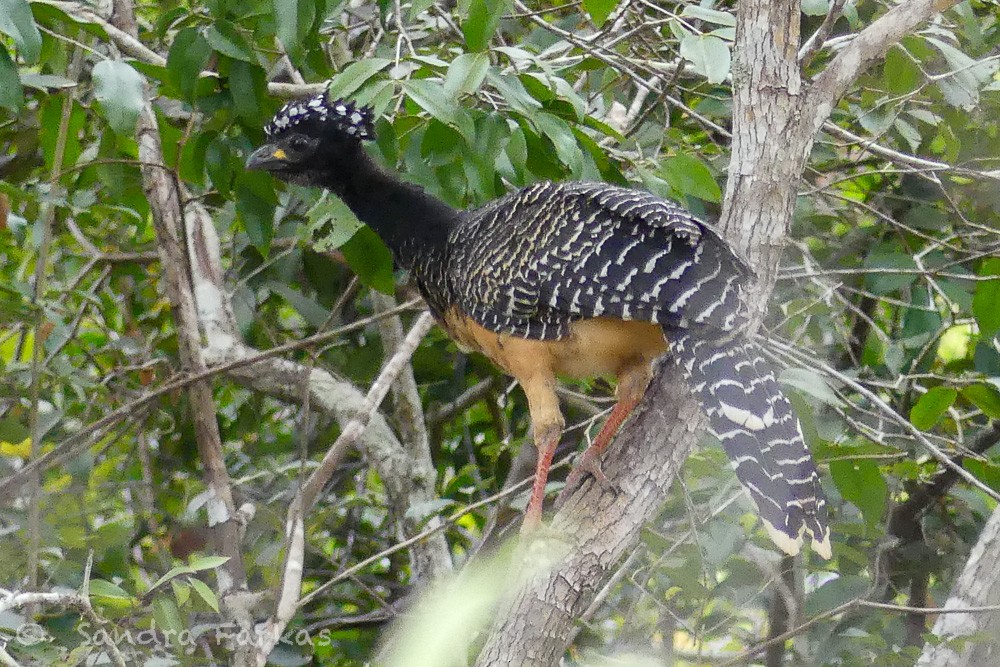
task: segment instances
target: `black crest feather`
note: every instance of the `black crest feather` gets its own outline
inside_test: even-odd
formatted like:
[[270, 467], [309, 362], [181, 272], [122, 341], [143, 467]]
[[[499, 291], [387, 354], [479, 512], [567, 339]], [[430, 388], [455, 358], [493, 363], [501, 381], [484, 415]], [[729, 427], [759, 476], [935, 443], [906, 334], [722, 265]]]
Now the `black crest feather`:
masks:
[[273, 137], [301, 124], [308, 124], [321, 127], [328, 127], [359, 140], [371, 140], [375, 138], [373, 108], [366, 106], [358, 106], [352, 101], [341, 99], [330, 101], [327, 90], [310, 97], [286, 103], [264, 127], [265, 134], [269, 137]]

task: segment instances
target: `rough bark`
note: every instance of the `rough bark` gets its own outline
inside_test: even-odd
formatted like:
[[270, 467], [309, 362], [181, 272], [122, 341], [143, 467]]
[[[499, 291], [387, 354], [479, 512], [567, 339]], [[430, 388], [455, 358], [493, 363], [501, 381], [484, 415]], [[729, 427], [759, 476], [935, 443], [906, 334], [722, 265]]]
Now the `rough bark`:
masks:
[[[964, 613], [944, 613], [939, 616], [931, 632], [939, 639], [926, 643], [917, 667], [976, 667], [999, 664], [1000, 660], [1000, 610]], [[1000, 605], [1000, 569], [997, 565], [1000, 560], [1000, 508], [996, 508], [986, 524], [944, 608], [955, 609]], [[976, 636], [973, 641], [961, 642], [960, 639]]]
[[[744, 0], [738, 4], [736, 45], [733, 68], [733, 128], [732, 153], [720, 226], [729, 240], [747, 257], [759, 276], [755, 302], [765, 309], [775, 280], [778, 263], [791, 220], [798, 183], [817, 132], [852, 81], [895, 42], [934, 13], [955, 3], [915, 0], [895, 7], [857, 36], [855, 41], [834, 58], [812, 86], [802, 83], [799, 66], [799, 3], [793, 0]], [[634, 546], [643, 523], [660, 507], [686, 455], [695, 444], [702, 427], [700, 412], [674, 369], [664, 366], [653, 382], [636, 417], [626, 424], [613, 444], [604, 464], [611, 480], [622, 487], [619, 495], [587, 485], [575, 493], [553, 520], [553, 526], [569, 530], [570, 552], [545, 575], [538, 575], [516, 591], [502, 607], [476, 663], [479, 667], [507, 665], [557, 665], [573, 635], [573, 624], [608, 577], [620, 556]]]
[[[141, 111], [138, 128], [138, 140], [144, 191], [150, 206], [163, 270], [165, 291], [170, 301], [178, 340], [178, 353], [182, 366], [190, 373], [201, 373], [207, 369], [201, 348], [196, 304], [189, 274], [180, 193], [172, 174], [163, 166], [163, 155], [156, 117], [148, 101]], [[227, 563], [218, 570], [219, 588], [224, 597], [227, 592], [246, 588], [245, 573], [242, 559], [240, 532], [228, 472], [225, 466], [222, 442], [216, 419], [216, 410], [210, 381], [205, 380], [191, 384], [188, 393], [199, 453], [209, 494], [208, 515], [215, 552], [228, 557]]]

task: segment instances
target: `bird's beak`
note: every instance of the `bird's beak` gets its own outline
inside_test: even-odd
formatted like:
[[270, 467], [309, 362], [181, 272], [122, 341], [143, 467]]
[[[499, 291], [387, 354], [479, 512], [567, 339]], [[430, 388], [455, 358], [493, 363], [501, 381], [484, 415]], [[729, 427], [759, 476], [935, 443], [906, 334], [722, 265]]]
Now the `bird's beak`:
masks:
[[245, 165], [247, 170], [254, 170], [273, 171], [281, 168], [287, 164], [288, 157], [283, 149], [274, 146], [270, 144], [265, 144], [252, 153], [249, 157]]

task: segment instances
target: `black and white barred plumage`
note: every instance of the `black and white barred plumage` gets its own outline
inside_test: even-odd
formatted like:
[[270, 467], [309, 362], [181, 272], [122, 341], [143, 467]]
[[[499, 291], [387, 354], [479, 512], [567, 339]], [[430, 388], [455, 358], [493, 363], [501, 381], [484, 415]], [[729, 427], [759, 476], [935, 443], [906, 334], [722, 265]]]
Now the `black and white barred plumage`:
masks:
[[565, 336], [572, 320], [599, 317], [660, 323], [670, 346], [670, 356], [682, 371], [710, 420], [710, 430], [721, 441], [739, 477], [756, 504], [772, 538], [786, 551], [795, 552], [803, 532], [812, 537], [818, 552], [829, 557], [830, 546], [825, 501], [815, 465], [802, 437], [799, 423], [759, 348], [747, 336], [746, 285], [753, 277], [750, 269], [713, 228], [678, 206], [648, 193], [599, 183], [537, 183], [466, 214], [449, 234], [446, 285], [423, 287], [425, 293], [444, 292], [484, 328], [521, 337], [555, 340]]
[[758, 348], [747, 336], [746, 285], [754, 278], [750, 269], [715, 230], [677, 205], [641, 191], [599, 183], [536, 183], [472, 211], [459, 211], [379, 168], [360, 147], [361, 140], [373, 138], [372, 111], [322, 95], [285, 105], [265, 129], [269, 142], [250, 157], [248, 167], [270, 170], [287, 181], [324, 186], [337, 194], [384, 239], [400, 265], [410, 270], [431, 309], [440, 320], [453, 308], [489, 331], [525, 339], [556, 341], [567, 337], [573, 322], [600, 317], [659, 324], [670, 347], [670, 356], [683, 373], [710, 420], [710, 429], [721, 441], [775, 542], [787, 552], [797, 553], [803, 535], [810, 535], [818, 554], [831, 556], [826, 506], [815, 465], [803, 441], [798, 421]]

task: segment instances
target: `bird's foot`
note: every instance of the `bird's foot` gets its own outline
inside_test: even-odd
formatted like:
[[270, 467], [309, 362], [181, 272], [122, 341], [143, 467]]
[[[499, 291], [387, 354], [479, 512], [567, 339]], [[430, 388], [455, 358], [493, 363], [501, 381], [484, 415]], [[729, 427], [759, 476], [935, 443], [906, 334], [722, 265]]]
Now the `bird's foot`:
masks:
[[561, 507], [567, 498], [582, 484], [584, 478], [588, 473], [603, 489], [617, 492], [617, 487], [605, 474], [600, 465], [601, 448], [591, 445], [584, 452], [580, 459], [569, 473], [564, 487], [555, 501], [555, 508]]

